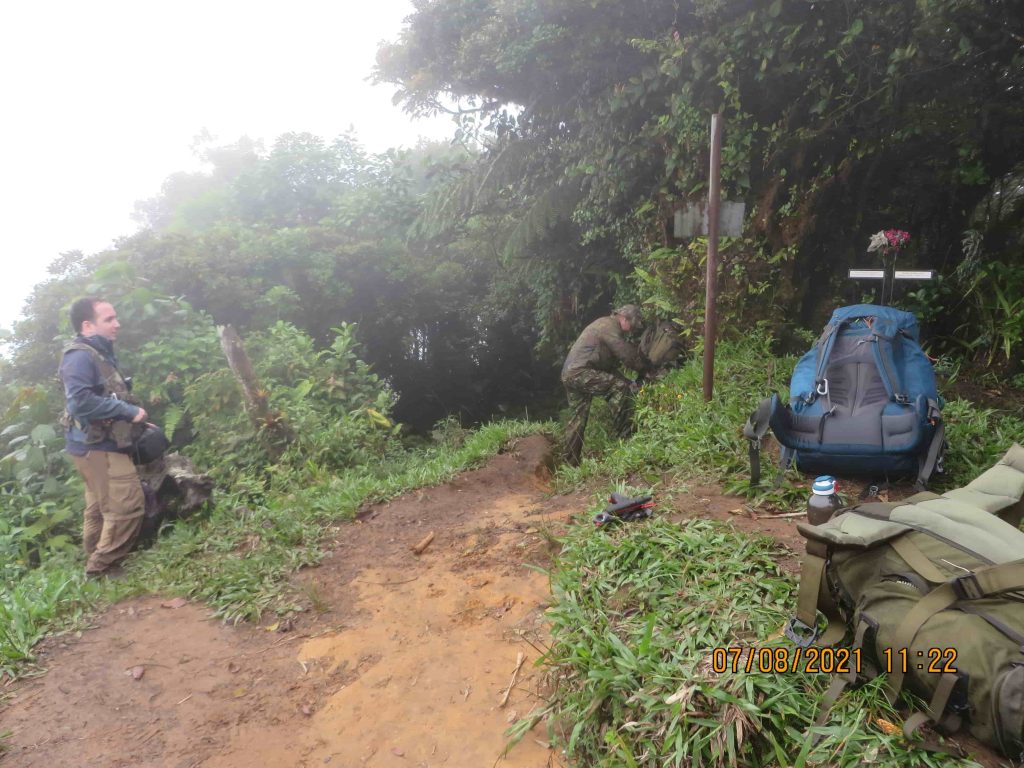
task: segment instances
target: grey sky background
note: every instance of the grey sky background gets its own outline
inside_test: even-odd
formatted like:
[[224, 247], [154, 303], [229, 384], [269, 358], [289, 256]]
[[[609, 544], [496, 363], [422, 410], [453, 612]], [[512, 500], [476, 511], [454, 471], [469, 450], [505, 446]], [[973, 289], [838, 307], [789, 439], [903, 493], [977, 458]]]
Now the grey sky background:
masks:
[[0, 123], [0, 207], [4, 223], [0, 246], [0, 328], [12, 326], [33, 286], [48, 277], [46, 267], [64, 251], [97, 252], [138, 229], [130, 217], [135, 201], [157, 195], [165, 178], [174, 172], [200, 169], [190, 150], [193, 138], [204, 129], [226, 144], [246, 135], [270, 145], [281, 132], [306, 131], [330, 139], [353, 127], [364, 146], [372, 152], [416, 144], [419, 137], [446, 139], [455, 131], [448, 118], [414, 121], [391, 103], [393, 88], [368, 84], [379, 41], [397, 39], [403, 20], [413, 12], [411, 0], [292, 0], [285, 2], [218, 0], [51, 2], [8, 3], [0, 16], [0, 77], [4, 116]]

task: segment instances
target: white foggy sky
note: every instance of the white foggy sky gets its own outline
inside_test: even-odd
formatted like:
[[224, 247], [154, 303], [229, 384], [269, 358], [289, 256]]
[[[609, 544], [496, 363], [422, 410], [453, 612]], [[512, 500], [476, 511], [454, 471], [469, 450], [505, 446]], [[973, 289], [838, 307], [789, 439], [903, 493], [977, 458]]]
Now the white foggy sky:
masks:
[[362, 144], [371, 152], [415, 144], [419, 136], [444, 139], [454, 132], [447, 118], [413, 121], [391, 102], [392, 87], [367, 83], [379, 41], [396, 39], [404, 18], [412, 13], [411, 0], [296, 0], [274, 2], [222, 0], [37, 2], [6, 4], [0, 14], [0, 208], [0, 327], [11, 327], [33, 286], [48, 276], [46, 268], [61, 252], [76, 249], [92, 254], [138, 229], [130, 217], [135, 201], [155, 196], [168, 174], [199, 168], [189, 149], [193, 138], [204, 128], [225, 144], [245, 134], [270, 146], [275, 137], [287, 131], [306, 131], [331, 139], [353, 125]]

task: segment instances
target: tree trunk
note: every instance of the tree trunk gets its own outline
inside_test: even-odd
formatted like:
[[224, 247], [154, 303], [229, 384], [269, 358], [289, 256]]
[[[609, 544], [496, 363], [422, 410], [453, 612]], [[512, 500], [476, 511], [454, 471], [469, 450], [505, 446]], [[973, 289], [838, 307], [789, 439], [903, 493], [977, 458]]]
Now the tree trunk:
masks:
[[260, 385], [240, 337], [231, 325], [217, 326], [220, 343], [231, 370], [242, 389], [247, 413], [263, 438], [269, 438], [267, 445], [271, 457], [276, 459], [293, 436], [281, 414], [275, 412], [270, 409], [266, 392]]

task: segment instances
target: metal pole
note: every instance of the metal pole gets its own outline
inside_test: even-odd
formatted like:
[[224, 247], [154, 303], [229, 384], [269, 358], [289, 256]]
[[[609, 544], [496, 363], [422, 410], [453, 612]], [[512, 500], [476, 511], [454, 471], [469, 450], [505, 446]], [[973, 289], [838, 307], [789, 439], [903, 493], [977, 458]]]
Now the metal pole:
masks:
[[720, 199], [721, 193], [720, 174], [721, 143], [723, 122], [721, 113], [714, 113], [711, 119], [710, 167], [708, 203], [708, 247], [707, 262], [703, 373], [703, 393], [705, 402], [710, 402], [713, 393], [715, 344], [717, 331], [716, 309], [719, 220]]

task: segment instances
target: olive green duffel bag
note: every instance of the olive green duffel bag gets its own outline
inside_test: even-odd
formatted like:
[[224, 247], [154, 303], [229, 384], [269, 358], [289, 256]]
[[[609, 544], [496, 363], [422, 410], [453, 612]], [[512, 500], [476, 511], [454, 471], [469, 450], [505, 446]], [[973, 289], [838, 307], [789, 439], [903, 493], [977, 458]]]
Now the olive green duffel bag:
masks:
[[[801, 647], [845, 645], [843, 674], [835, 678], [823, 704], [819, 725], [846, 685], [886, 673], [886, 688], [892, 702], [905, 686], [929, 703], [927, 711], [914, 713], [903, 728], [908, 737], [927, 722], [946, 734], [965, 726], [976, 738], [1001, 750], [1010, 759], [1024, 762], [1024, 533], [1019, 529], [1024, 506], [1024, 448], [1015, 443], [1000, 462], [968, 485], [941, 495], [921, 492], [901, 502], [864, 504], [841, 510], [826, 524], [798, 526], [807, 543], [796, 613], [785, 634]], [[825, 616], [826, 623], [818, 622], [818, 610]]]

